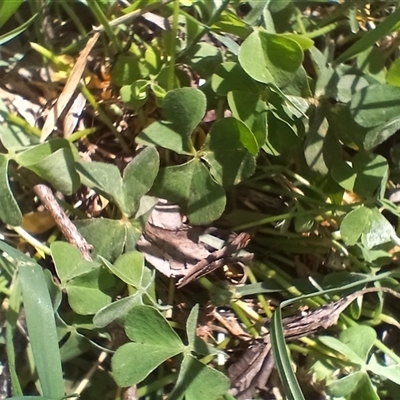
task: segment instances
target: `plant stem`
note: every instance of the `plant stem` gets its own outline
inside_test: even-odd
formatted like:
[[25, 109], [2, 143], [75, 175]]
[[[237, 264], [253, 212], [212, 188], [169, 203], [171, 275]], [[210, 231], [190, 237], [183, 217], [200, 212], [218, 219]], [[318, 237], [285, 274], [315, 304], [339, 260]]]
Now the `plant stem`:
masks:
[[172, 90], [175, 85], [175, 65], [176, 57], [177, 39], [178, 31], [179, 9], [179, 4], [180, 6], [179, 0], [174, 0], [173, 9], [173, 17], [171, 34], [170, 49], [170, 60], [168, 69], [167, 90], [168, 91]]
[[107, 18], [96, 0], [87, 0], [88, 5], [93, 13], [97, 19], [102, 25], [104, 28], [104, 30], [112, 43], [113, 46], [116, 53], [120, 52], [122, 51], [122, 47], [119, 42], [119, 41], [111, 27], [109, 23]]
[[86, 37], [87, 36], [87, 32], [80, 19], [76, 14], [73, 8], [70, 6], [68, 1], [60, 1], [59, 3], [64, 9], [68, 15], [74, 23], [82, 37]]
[[231, 302], [230, 306], [237, 316], [243, 323], [251, 335], [252, 335], [256, 338], [257, 338], [261, 335], [259, 333], [242, 308], [235, 302]]
[[18, 233], [19, 236], [25, 240], [31, 245], [40, 253], [43, 258], [44, 254], [49, 255], [51, 256], [51, 252], [50, 248], [49, 248], [39, 241], [32, 236], [26, 231], [21, 227], [18, 227], [14, 226], [16, 227], [12, 227], [15, 232]]
[[178, 57], [178, 60], [182, 60], [189, 54], [192, 49], [198, 42], [210, 29], [211, 25], [212, 25], [217, 21], [221, 14], [229, 4], [230, 0], [223, 0], [222, 4], [219, 7], [216, 11], [210, 18], [209, 20], [204, 27], [194, 38], [190, 44], [182, 51]]
[[[262, 294], [258, 294], [257, 297], [265, 313], [268, 318], [272, 318], [272, 316], [273, 312], [271, 311], [265, 298]], [[249, 281], [253, 284], [258, 283], [257, 279], [256, 278], [251, 269], [252, 268], [246, 267], [246, 271]]]

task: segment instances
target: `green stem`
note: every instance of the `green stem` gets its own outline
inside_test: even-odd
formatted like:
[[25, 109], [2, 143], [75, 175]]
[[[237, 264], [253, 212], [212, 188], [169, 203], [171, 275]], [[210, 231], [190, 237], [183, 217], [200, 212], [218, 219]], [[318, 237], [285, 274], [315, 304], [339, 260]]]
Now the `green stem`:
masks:
[[211, 26], [217, 21], [221, 14], [226, 8], [231, 0], [224, 0], [220, 6], [215, 13], [211, 16], [209, 20], [203, 28], [194, 38], [191, 43], [187, 45], [187, 46], [181, 53], [178, 57], [178, 60], [183, 60], [192, 49], [204, 35], [208, 32], [209, 32]]
[[312, 39], [317, 37], [322, 36], [333, 31], [342, 25], [348, 25], [348, 21], [344, 21], [338, 21], [325, 26], [308, 33], [305, 33], [304, 36], [309, 38]]
[[[287, 274], [283, 271], [276, 265], [269, 260], [267, 265], [267, 263], [258, 262], [257, 264], [253, 263], [253, 266], [257, 266], [258, 271], [263, 275], [265, 280], [272, 279], [278, 283], [282, 288], [285, 291], [292, 295], [292, 297], [298, 297], [304, 294], [296, 288], [291, 282], [292, 278]], [[317, 296], [314, 298], [309, 298], [305, 299], [305, 303], [312, 308], [316, 308], [320, 307], [320, 305], [325, 303], [322, 299]]]
[[394, 361], [398, 364], [400, 364], [400, 357], [383, 343], [379, 340], [377, 338], [374, 343], [375, 347], [376, 347], [381, 351], [388, 356]]
[[13, 230], [17, 233], [30, 244], [40, 253], [43, 253], [47, 255], [51, 256], [51, 249], [40, 242], [32, 236], [21, 227], [12, 227]]
[[325, 210], [321, 209], [311, 210], [304, 210], [295, 212], [291, 212], [278, 215], [271, 216], [261, 219], [257, 221], [244, 224], [231, 228], [235, 231], [239, 231], [258, 226], [287, 219], [305, 215], [321, 215], [327, 213], [331, 213], [330, 209], [326, 208]]
[[162, 388], [167, 385], [174, 383], [175, 383], [178, 377], [178, 372], [159, 378], [151, 383], [145, 386], [138, 388], [137, 393], [137, 397], [139, 398], [143, 398], [149, 394], [154, 392]]
[[[108, 23], [109, 27], [113, 27], [117, 26], [121, 24], [125, 24], [138, 17], [148, 12], [153, 11], [171, 2], [173, 0], [162, 0], [160, 1], [154, 2], [146, 6], [141, 9], [135, 10], [113, 20]], [[106, 31], [104, 26], [98, 26], [93, 29], [90, 33]], [[127, 7], [131, 9], [131, 6]]]
[[117, 138], [119, 141], [122, 148], [125, 152], [129, 153], [130, 151], [129, 147], [121, 134], [117, 130], [107, 115], [98, 103], [92, 94], [87, 88], [87, 87], [79, 83], [79, 87], [82, 93], [93, 108], [94, 110], [98, 112], [100, 118]]
[[8, 122], [21, 128], [27, 133], [33, 136], [40, 138], [41, 134], [41, 130], [38, 128], [32, 126], [27, 122], [23, 119], [19, 117], [9, 113], [0, 110], [0, 116], [2, 116], [6, 122]]
[[255, 327], [241, 307], [235, 302], [231, 302], [230, 306], [237, 316], [242, 322], [249, 332], [253, 337], [258, 338], [260, 335], [256, 328]]
[[[273, 312], [271, 311], [265, 298], [262, 294], [258, 294], [257, 297], [267, 317], [271, 319], [273, 314]], [[246, 271], [249, 281], [253, 284], [258, 283], [257, 279], [256, 278], [251, 269], [252, 268], [246, 267]]]
[[117, 37], [111, 27], [107, 18], [96, 0], [87, 0], [88, 5], [91, 10], [97, 19], [102, 25], [114, 48], [116, 53], [121, 52], [122, 48]]
[[87, 36], [87, 32], [85, 28], [81, 22], [81, 19], [76, 14], [72, 7], [71, 8], [68, 1], [59, 1], [59, 4], [63, 7], [65, 11], [74, 23], [77, 29], [82, 37], [86, 37]]
[[299, 8], [296, 8], [296, 20], [299, 26], [301, 34], [303, 35], [307, 35], [306, 29], [305, 29], [302, 18], [303, 18], [303, 15]]
[[68, 137], [67, 140], [72, 143], [81, 139], [82, 138], [92, 134], [96, 132], [97, 129], [94, 127], [90, 128], [87, 128], [83, 130], [75, 132]]
[[168, 72], [167, 87], [167, 92], [173, 89], [175, 85], [175, 63], [176, 59], [177, 37], [178, 33], [179, 11], [179, 7], [180, 3], [179, 0], [174, 0], [173, 9], [173, 17], [171, 34], [170, 49], [170, 59]]

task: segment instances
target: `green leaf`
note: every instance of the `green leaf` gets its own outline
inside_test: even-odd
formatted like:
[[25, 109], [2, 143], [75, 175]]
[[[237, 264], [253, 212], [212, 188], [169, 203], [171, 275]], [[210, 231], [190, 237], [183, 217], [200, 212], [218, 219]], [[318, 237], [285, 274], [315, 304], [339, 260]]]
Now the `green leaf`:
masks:
[[24, 307], [29, 339], [32, 349], [36, 370], [38, 374], [43, 395], [54, 398], [62, 398], [64, 395], [64, 386], [55, 320], [55, 316], [51, 300], [43, 272], [42, 268], [31, 259], [30, 264], [19, 266], [19, 273], [21, 281]]
[[199, 159], [194, 159], [185, 164], [165, 168], [160, 170], [159, 174], [156, 179], [153, 189], [155, 195], [165, 198], [175, 203], [180, 204], [183, 208], [183, 212], [188, 215], [191, 224], [207, 224], [219, 218], [225, 209], [226, 199], [224, 191], [222, 187], [215, 183], [207, 169]]
[[[113, 357], [112, 362], [112, 367], [115, 379], [118, 385], [124, 387], [139, 383], [144, 379], [158, 366], [167, 359], [183, 352], [184, 346], [179, 337], [160, 313], [155, 308], [147, 306], [138, 306], [130, 310], [125, 321], [125, 329], [129, 338], [136, 341], [135, 343], [129, 343], [119, 348]], [[140, 359], [140, 364], [136, 361]]]
[[[314, 41], [311, 39], [305, 36], [298, 34], [288, 33], [284, 33], [283, 36], [293, 40], [297, 42], [304, 51], [308, 50], [314, 46]], [[271, 1], [270, 4], [274, 4]], [[290, 4], [290, 0], [288, 1]]]
[[169, 398], [171, 400], [181, 399], [184, 394], [186, 400], [216, 400], [221, 398], [227, 391], [229, 387], [229, 380], [225, 375], [218, 371], [208, 367], [192, 356], [185, 354], [176, 384]]
[[29, 265], [30, 264], [35, 263], [35, 261], [20, 251], [12, 247], [3, 241], [0, 240], [0, 249], [4, 252], [8, 254], [9, 256], [15, 260], [15, 268], [18, 267], [24, 266], [25, 264]]
[[262, 147], [267, 153], [276, 156], [289, 154], [297, 148], [300, 144], [299, 138], [297, 137], [295, 132], [288, 122], [282, 118], [275, 112], [268, 112], [267, 117], [267, 122], [268, 128], [265, 146]]
[[193, 155], [193, 151], [189, 137], [191, 132], [186, 135], [182, 135], [171, 122], [163, 122], [156, 121], [144, 129], [136, 138], [136, 143], [148, 146], [159, 146], [173, 151], [179, 154], [188, 155]]
[[372, 354], [372, 355], [367, 367], [371, 371], [375, 374], [390, 380], [400, 386], [400, 364], [385, 366], [381, 365], [378, 359], [376, 354]]
[[[363, 325], [356, 325], [342, 331], [339, 336], [340, 341], [345, 344], [357, 354], [363, 361], [365, 363], [367, 362], [368, 356], [377, 337], [376, 332], [373, 328]], [[359, 339], [362, 338], [362, 340]]]
[[55, 139], [33, 147], [18, 154], [15, 158], [16, 162], [28, 169], [31, 170], [44, 179], [51, 183], [54, 188], [66, 194], [71, 194], [75, 192], [80, 185], [79, 176], [75, 169], [75, 159], [71, 145], [66, 139]]
[[93, 344], [87, 337], [82, 334], [78, 333], [77, 328], [90, 329], [94, 328], [93, 324], [76, 324], [68, 325], [57, 315], [57, 329], [59, 340], [62, 341], [62, 346], [60, 350], [60, 354], [62, 362], [66, 362], [80, 356], [80, 355], [93, 348]]
[[386, 56], [383, 49], [376, 46], [372, 46], [357, 56], [357, 68], [365, 74], [370, 77], [374, 78], [377, 82], [384, 83], [386, 82], [385, 76], [386, 74], [386, 70], [385, 66], [386, 60]]
[[386, 80], [389, 85], [400, 87], [400, 58], [396, 58], [392, 63], [386, 75]]
[[354, 93], [362, 89], [368, 87], [369, 83], [366, 79], [359, 75], [347, 74], [349, 75], [344, 75], [340, 77], [338, 84], [338, 89], [337, 96], [338, 100], [344, 103], [350, 102]]
[[376, 127], [379, 125], [386, 124], [397, 117], [400, 104], [400, 87], [398, 87], [382, 84], [373, 84], [375, 85], [370, 85], [356, 92], [352, 98], [350, 105], [350, 111], [353, 117], [358, 124], [364, 127]]
[[356, 244], [361, 235], [367, 231], [370, 225], [371, 209], [362, 206], [347, 214], [344, 218], [340, 226], [340, 232], [343, 239], [347, 246], [352, 246]]
[[178, 131], [184, 135], [189, 136], [200, 122], [205, 114], [206, 106], [206, 99], [204, 94], [200, 90], [192, 88], [183, 88], [177, 89], [168, 92], [164, 99], [163, 108], [163, 112], [166, 118], [174, 124]]
[[161, 49], [156, 46], [150, 46], [146, 48], [144, 56], [145, 61], [147, 69], [149, 70], [150, 74], [155, 75], [158, 73], [162, 65]]
[[[340, 140], [349, 147], [364, 149], [364, 141], [369, 132], [369, 128], [362, 127], [356, 123], [351, 115], [348, 104], [337, 103], [327, 111], [327, 118], [329, 122], [329, 130], [333, 132], [339, 140]], [[371, 147], [366, 148], [370, 149]]]
[[93, 318], [93, 322], [95, 326], [99, 328], [103, 328], [115, 320], [118, 319], [124, 318], [131, 309], [136, 306], [143, 305], [142, 295], [138, 292], [130, 296], [123, 298], [105, 306], [98, 311]]
[[309, 78], [306, 71], [302, 65], [297, 70], [292, 79], [283, 89], [283, 93], [288, 96], [295, 96], [301, 98], [303, 102], [308, 103], [306, 99], [313, 96], [309, 83]]
[[117, 86], [129, 85], [142, 78], [142, 72], [140, 67], [140, 63], [136, 55], [131, 54], [123, 55], [119, 55], [113, 65], [111, 72], [111, 76], [114, 84], [119, 85]]
[[197, 323], [199, 311], [199, 306], [197, 303], [192, 309], [186, 322], [186, 328], [188, 340], [188, 344], [189, 348], [193, 351], [195, 344], [197, 336], [196, 333]]
[[153, 147], [149, 147], [144, 149], [137, 155], [133, 159], [126, 167], [124, 170], [122, 182], [123, 202], [124, 206], [122, 211], [130, 217], [138, 210], [141, 198], [148, 192], [153, 184], [158, 172], [159, 166], [159, 156], [157, 150]]
[[155, 122], [146, 128], [140, 133], [136, 139], [137, 143], [148, 145], [157, 145], [174, 151], [180, 154], [193, 154], [193, 146], [190, 139], [194, 129], [199, 124], [205, 113], [206, 107], [206, 100], [205, 96], [200, 90], [191, 88], [183, 88], [173, 90], [168, 92], [164, 99], [163, 106], [163, 113], [169, 122]]
[[345, 377], [338, 380], [328, 385], [327, 390], [330, 395], [334, 397], [342, 397], [347, 395], [355, 390], [361, 383], [365, 378], [366, 373], [363, 371], [357, 371], [357, 372], [350, 374]]
[[68, 295], [68, 301], [72, 309], [77, 313], [83, 315], [89, 315], [94, 314], [100, 310], [103, 307], [111, 303], [111, 296], [103, 291], [113, 286], [114, 282], [113, 278], [107, 271], [100, 267], [80, 275], [68, 281], [65, 285]]
[[341, 161], [340, 160], [333, 168], [331, 172], [332, 176], [337, 183], [346, 190], [353, 191], [355, 183], [357, 176], [355, 172], [350, 163]]
[[[131, 220], [127, 221], [106, 219], [97, 219], [79, 220], [74, 222], [80, 232], [88, 242], [90, 244], [94, 247], [92, 254], [94, 259], [98, 255], [100, 255], [111, 262], [124, 252], [136, 250], [136, 243], [140, 237], [143, 227], [143, 223], [138, 220]], [[113, 234], [110, 236], [110, 231]]]
[[244, 92], [257, 96], [257, 87], [254, 81], [243, 69], [238, 63], [228, 61], [221, 64], [216, 68], [214, 74], [212, 75], [211, 82], [212, 89], [218, 94], [222, 96], [226, 96], [229, 92], [233, 91], [237, 91]]
[[199, 42], [194, 45], [191, 50], [185, 58], [194, 71], [203, 78], [206, 79], [210, 78], [210, 77], [214, 71], [223, 61], [220, 49], [214, 45], [209, 43], [203, 42]]
[[385, 141], [397, 132], [400, 128], [400, 118], [396, 117], [395, 118], [386, 123], [378, 126], [368, 131], [365, 136], [364, 141], [364, 148], [367, 150], [371, 150], [377, 146]]
[[148, 300], [154, 301], [148, 291], [150, 286], [154, 279], [154, 275], [149, 268], [144, 265], [144, 258], [141, 252], [135, 251], [130, 251], [120, 256], [113, 265], [101, 256], [99, 258], [109, 271], [120, 278], [124, 282], [134, 287], [138, 290], [132, 295], [112, 303], [99, 310], [92, 320], [97, 327], [104, 327], [116, 319], [123, 318], [135, 306], [144, 304], [142, 296], [147, 295]]
[[282, 87], [290, 83], [303, 61], [303, 51], [297, 42], [282, 35], [271, 34], [266, 32], [258, 31], [252, 33], [243, 43], [240, 48], [239, 55], [239, 61], [242, 67], [251, 77], [257, 81], [265, 83], [275, 83], [278, 87]]
[[260, 95], [241, 91], [234, 90], [228, 93], [228, 97], [227, 97], [229, 106], [232, 111], [232, 116], [244, 122], [251, 131], [256, 140], [258, 147], [260, 147], [265, 143], [267, 131], [267, 111], [268, 109], [266, 103], [260, 99]]
[[350, 400], [368, 399], [369, 400], [381, 400], [380, 396], [377, 394], [375, 386], [372, 382], [371, 379], [368, 374], [364, 372], [362, 378], [354, 391], [350, 394], [349, 399]]
[[0, 3], [0, 27], [2, 27], [8, 20], [11, 16], [15, 14], [15, 13], [19, 7], [23, 2], [23, 0], [15, 0], [11, 1], [5, 1]]
[[[229, 9], [225, 9], [221, 14], [218, 20], [211, 26], [212, 32], [222, 32], [223, 34], [230, 33], [244, 40], [248, 35], [251, 28], [239, 17], [235, 11]], [[226, 38], [226, 36], [222, 36], [222, 38]], [[230, 51], [231, 49], [227, 46]]]
[[120, 93], [122, 101], [129, 106], [137, 110], [139, 109], [146, 103], [148, 95], [148, 91], [151, 84], [151, 82], [143, 79], [135, 80], [132, 85], [128, 85], [124, 86], [120, 89]]
[[122, 180], [119, 170], [115, 165], [108, 164], [100, 162], [80, 162], [75, 164], [79, 173], [83, 184], [103, 195], [117, 204], [122, 210], [123, 206], [122, 201], [123, 201]]
[[128, 337], [132, 340], [138, 342], [142, 342], [156, 346], [160, 346], [170, 348], [174, 348], [183, 350], [184, 346], [180, 338], [177, 334], [171, 327], [166, 319], [154, 307], [146, 306], [138, 306], [131, 310], [127, 316], [125, 322], [125, 330]]
[[110, 264], [107, 260], [100, 256], [101, 261], [105, 264], [109, 271], [120, 278], [124, 282], [136, 288], [140, 288], [143, 284], [143, 275], [148, 271], [144, 264], [144, 257], [142, 253], [137, 251], [130, 251], [120, 255], [114, 263], [114, 265]]
[[257, 154], [258, 150], [258, 145], [253, 134], [244, 123], [234, 118], [228, 117], [215, 122], [207, 136], [205, 143], [201, 151], [202, 157], [210, 166], [211, 173], [216, 181], [225, 187], [227, 187], [238, 184], [253, 173], [255, 168], [255, 159], [253, 156]]
[[[148, 343], [128, 343], [117, 349], [112, 359], [112, 364], [113, 376], [117, 384], [121, 387], [126, 387], [134, 385], [142, 381], [156, 368], [162, 363], [168, 359], [182, 352], [182, 348], [175, 347], [173, 348], [160, 345], [156, 345]], [[132, 311], [136, 310], [139, 306], [132, 309]], [[140, 363], [136, 361], [141, 360]]]
[[393, 227], [390, 223], [380, 212], [376, 207], [371, 210], [371, 216], [369, 220], [370, 223], [368, 231], [362, 235], [362, 243], [369, 249], [374, 247], [391, 241], [396, 237], [396, 233]]
[[336, 164], [338, 159], [341, 157], [342, 149], [336, 137], [328, 130], [329, 126], [322, 109], [318, 108], [313, 119], [308, 132], [304, 146], [304, 155], [307, 164], [311, 170], [325, 176], [332, 166]]
[[335, 181], [346, 190], [354, 192], [362, 196], [368, 197], [373, 196], [376, 191], [385, 179], [388, 169], [388, 165], [386, 160], [384, 157], [365, 152], [359, 152], [353, 159], [353, 166], [350, 165], [344, 162], [337, 162], [333, 167], [331, 173]]
[[330, 336], [319, 336], [319, 341], [323, 343], [326, 346], [344, 355], [348, 358], [349, 361], [356, 364], [363, 365], [364, 363], [364, 359], [356, 352], [346, 344], [335, 338]]
[[96, 262], [84, 260], [79, 250], [74, 246], [65, 242], [53, 242], [50, 247], [57, 274], [63, 284], [75, 277], [91, 271], [96, 268], [99, 268], [100, 264]]
[[0, 218], [4, 223], [9, 224], [13, 226], [17, 226], [21, 225], [22, 221], [22, 214], [17, 202], [16, 201], [10, 187], [10, 184], [8, 178], [8, 167], [9, 159], [5, 154], [0, 154]]

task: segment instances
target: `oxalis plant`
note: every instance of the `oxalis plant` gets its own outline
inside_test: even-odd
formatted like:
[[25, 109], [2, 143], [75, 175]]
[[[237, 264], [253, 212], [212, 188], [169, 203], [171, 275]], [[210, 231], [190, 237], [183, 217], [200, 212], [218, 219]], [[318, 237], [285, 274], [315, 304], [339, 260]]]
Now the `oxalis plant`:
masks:
[[[396, 399], [400, 360], [385, 339], [399, 325], [396, 311], [385, 308], [383, 293], [361, 296], [341, 315], [335, 329], [286, 346], [283, 313], [295, 314], [299, 303], [312, 312], [367, 285], [398, 290], [399, 270], [394, 263], [399, 243], [397, 226], [385, 216], [400, 216], [395, 200], [399, 181], [399, 147], [395, 138], [399, 127], [400, 77], [395, 38], [400, 12], [391, 2], [360, 4], [352, 2], [237, 1], [137, 1], [122, 5], [90, 0], [83, 2], [46, 2], [44, 9], [35, 1], [4, 2], [0, 7], [0, 46], [12, 43], [0, 65], [10, 76], [29, 53], [18, 41], [26, 30], [32, 49], [45, 62], [30, 65], [38, 70], [48, 63], [50, 80], [34, 87], [55, 82], [68, 87], [72, 78], [87, 110], [78, 112], [79, 128], [44, 135], [9, 93], [1, 97], [0, 218], [2, 222], [1, 299], [8, 302], [4, 335], [13, 399], [34, 399], [60, 400], [66, 396], [88, 398], [121, 399], [121, 388], [137, 389], [136, 398], [207, 399], [232, 398], [228, 387], [239, 387], [225, 365], [216, 367], [215, 359], [248, 344], [239, 338], [265, 339], [268, 330], [283, 390], [289, 399], [306, 399], [291, 366], [304, 366], [312, 377], [303, 381], [324, 382], [323, 395], [333, 399]], [[159, 197], [179, 205], [190, 225], [223, 225], [234, 232], [252, 228], [255, 260], [247, 271], [248, 281], [241, 285], [204, 279], [191, 290], [170, 291], [135, 247]], [[28, 229], [44, 223], [46, 213], [39, 209], [38, 186], [43, 184], [59, 194], [52, 200], [66, 211], [92, 250], [89, 258], [56, 234], [53, 221], [41, 232]], [[202, 309], [205, 303], [231, 310], [241, 330], [230, 329], [221, 343], [200, 339], [195, 331], [204, 318]], [[112, 64], [101, 85], [85, 59], [74, 62], [66, 56], [83, 54], [89, 37], [102, 62]], [[29, 342], [27, 356], [32, 370], [22, 370], [18, 364], [17, 343], [18, 315], [23, 303]], [[90, 190], [107, 203], [97, 218], [75, 206], [85, 195]], [[50, 28], [43, 30], [46, 21], [68, 21], [74, 26], [65, 44]], [[127, 157], [122, 167], [106, 156], [116, 149]], [[285, 207], [274, 214], [264, 204], [271, 197]], [[272, 310], [267, 300], [277, 292], [286, 299]], [[188, 305], [184, 318], [173, 318], [178, 305]], [[238, 396], [251, 389], [253, 376], [245, 374], [245, 388]], [[93, 160], [88, 161], [89, 143], [97, 146]], [[11, 24], [18, 9], [21, 13], [17, 29]], [[12, 228], [23, 244], [9, 237]], [[320, 267], [315, 275], [309, 264]], [[87, 14], [88, 24], [79, 15]], [[306, 363], [296, 356], [303, 353]], [[102, 372], [91, 366], [102, 365]]]

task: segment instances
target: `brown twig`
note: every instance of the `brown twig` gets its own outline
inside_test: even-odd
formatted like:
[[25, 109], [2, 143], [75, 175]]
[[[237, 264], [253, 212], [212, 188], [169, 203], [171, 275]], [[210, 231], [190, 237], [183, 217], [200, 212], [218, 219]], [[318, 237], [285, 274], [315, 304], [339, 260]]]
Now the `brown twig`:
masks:
[[33, 186], [34, 191], [48, 211], [49, 211], [58, 227], [70, 244], [76, 246], [81, 253], [83, 258], [89, 261], [92, 261], [91, 252], [92, 246], [88, 244], [68, 217], [58, 203], [50, 187], [45, 184], [41, 183]]
[[[271, 373], [274, 363], [270, 337], [269, 333], [263, 338], [262, 342], [258, 341], [254, 342], [245, 352], [241, 358], [229, 367], [228, 374], [231, 381], [231, 388], [230, 393], [235, 396], [238, 400], [245, 400], [253, 396], [257, 388], [264, 387]], [[315, 310], [309, 312], [309, 314], [304, 316], [291, 316], [283, 319], [282, 323], [286, 340], [292, 340], [311, 335], [316, 332], [321, 328], [326, 329], [336, 323], [342, 313], [348, 305], [358, 297], [367, 293], [384, 292], [388, 293], [400, 299], [400, 294], [394, 290], [386, 287], [373, 287], [362, 289], [342, 298], [335, 302], [329, 303]]]
[[236, 257], [231, 257], [232, 254], [247, 246], [251, 237], [247, 232], [241, 232], [230, 242], [220, 249], [212, 253], [206, 258], [201, 260], [182, 278], [178, 281], [177, 287], [180, 288], [195, 280], [196, 280], [212, 272], [218, 268], [228, 263], [239, 261], [241, 260]]

